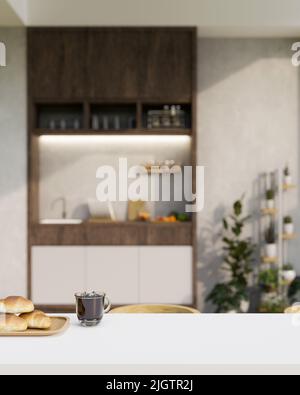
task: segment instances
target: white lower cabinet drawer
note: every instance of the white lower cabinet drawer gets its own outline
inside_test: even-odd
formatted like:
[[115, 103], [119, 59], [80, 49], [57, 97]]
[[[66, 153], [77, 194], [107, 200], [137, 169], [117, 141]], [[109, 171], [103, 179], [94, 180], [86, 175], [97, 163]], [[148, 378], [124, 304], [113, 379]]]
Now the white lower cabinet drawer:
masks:
[[86, 252], [84, 247], [32, 247], [32, 299], [35, 304], [52, 305], [73, 305], [75, 302], [74, 293], [80, 291], [85, 290], [86, 286], [86, 281], [85, 256]]
[[75, 301], [74, 294], [79, 291], [92, 290], [100, 292], [106, 292], [110, 298], [113, 305], [136, 304], [141, 303], [152, 304], [159, 303], [182, 304], [191, 305], [193, 301], [193, 268], [192, 247], [145, 247], [131, 246], [125, 247], [121, 246], [107, 247], [101, 246], [97, 247], [32, 247], [32, 297], [35, 304], [46, 305], [73, 305]]
[[110, 298], [113, 305], [131, 304], [135, 304], [139, 302], [139, 252], [138, 247], [123, 247], [87, 247], [87, 285], [89, 290], [102, 291], [106, 292]]
[[140, 247], [140, 302], [148, 304], [178, 304], [193, 305], [193, 262], [192, 247], [175, 247]]

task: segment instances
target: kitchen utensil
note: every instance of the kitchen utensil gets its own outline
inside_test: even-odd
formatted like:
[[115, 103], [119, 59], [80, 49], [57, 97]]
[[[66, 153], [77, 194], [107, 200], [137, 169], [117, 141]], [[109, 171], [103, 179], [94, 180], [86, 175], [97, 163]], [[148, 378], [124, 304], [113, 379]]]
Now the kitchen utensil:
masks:
[[109, 219], [112, 221], [116, 221], [116, 217], [113, 206], [111, 202], [100, 202], [96, 200], [89, 199], [88, 201], [88, 205], [90, 213], [91, 218], [95, 218], [100, 219], [98, 218], [105, 219]]
[[142, 212], [147, 212], [146, 207], [146, 203], [143, 201], [129, 201], [128, 204], [128, 220], [131, 221], [135, 221], [139, 220], [141, 211]]

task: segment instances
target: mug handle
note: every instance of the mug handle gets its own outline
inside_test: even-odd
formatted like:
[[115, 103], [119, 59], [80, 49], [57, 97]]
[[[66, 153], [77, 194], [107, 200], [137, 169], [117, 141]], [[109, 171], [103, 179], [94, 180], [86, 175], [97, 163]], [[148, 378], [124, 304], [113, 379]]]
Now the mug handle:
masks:
[[[104, 302], [104, 311], [105, 315], [107, 313], [111, 310], [111, 304], [110, 300], [107, 295], [105, 295]], [[106, 303], [107, 305], [105, 308]]]

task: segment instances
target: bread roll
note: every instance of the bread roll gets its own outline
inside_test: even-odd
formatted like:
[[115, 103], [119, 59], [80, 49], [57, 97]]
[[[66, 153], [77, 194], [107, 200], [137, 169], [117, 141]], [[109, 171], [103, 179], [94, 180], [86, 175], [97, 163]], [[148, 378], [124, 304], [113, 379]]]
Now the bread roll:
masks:
[[9, 297], [0, 301], [0, 313], [16, 314], [29, 313], [33, 311], [34, 311], [34, 306], [32, 302], [22, 297], [16, 297], [12, 296], [14, 297]]
[[47, 316], [46, 315], [46, 314], [40, 311], [37, 310], [31, 313], [23, 314], [20, 317], [25, 320], [28, 326], [28, 328], [33, 329], [49, 329], [51, 326], [51, 318]]
[[27, 322], [23, 319], [19, 317], [12, 314], [0, 314], [0, 332], [4, 332], [8, 333], [9, 332], [23, 332], [27, 330], [28, 329]]

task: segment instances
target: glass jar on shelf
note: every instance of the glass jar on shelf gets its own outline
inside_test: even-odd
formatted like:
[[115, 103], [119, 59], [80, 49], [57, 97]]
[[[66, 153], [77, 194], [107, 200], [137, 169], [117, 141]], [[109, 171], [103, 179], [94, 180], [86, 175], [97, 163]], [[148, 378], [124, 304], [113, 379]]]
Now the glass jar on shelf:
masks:
[[171, 113], [170, 108], [167, 104], [165, 107], [164, 105], [164, 110], [162, 112], [162, 127], [165, 128], [170, 128], [172, 123], [171, 122]]
[[149, 129], [152, 129], [159, 128], [162, 126], [161, 123], [161, 113], [158, 111], [149, 111], [148, 114], [148, 119], [147, 124]]

